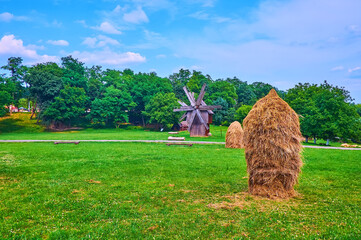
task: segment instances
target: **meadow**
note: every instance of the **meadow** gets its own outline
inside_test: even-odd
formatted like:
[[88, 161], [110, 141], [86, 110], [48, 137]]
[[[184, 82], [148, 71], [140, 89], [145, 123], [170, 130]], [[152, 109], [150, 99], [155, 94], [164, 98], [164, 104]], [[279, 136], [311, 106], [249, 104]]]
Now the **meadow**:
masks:
[[271, 200], [250, 196], [247, 192], [247, 177], [244, 151], [239, 149], [226, 149], [221, 145], [167, 146], [163, 144], [147, 143], [88, 143], [55, 145], [51, 143], [0, 143], [0, 235], [4, 238], [33, 239], [72, 239], [87, 238], [118, 239], [122, 238], [141, 239], [265, 239], [303, 238], [310, 239], [320, 238], [331, 239], [358, 239], [361, 235], [361, 168], [359, 151], [345, 151], [325, 149], [304, 149], [304, 165], [297, 190], [298, 197], [288, 200]]
[[[325, 149], [303, 149], [304, 164], [297, 189], [298, 196], [288, 200], [271, 200], [252, 196], [247, 193], [247, 176], [244, 149], [226, 149], [221, 145], [167, 146], [163, 143], [82, 143], [78, 145], [45, 143], [0, 143], [0, 236], [4, 239], [75, 239], [84, 238], [107, 239], [253, 239], [282, 239], [286, 238], [319, 239], [358, 239], [361, 234], [361, 177], [360, 152]], [[166, 140], [169, 135], [165, 132], [154, 131], [133, 126], [120, 129], [88, 129], [59, 132], [49, 132], [29, 118], [28, 114], [15, 114], [10, 118], [0, 119], [0, 139], [56, 139], [60, 140], [105, 139], [127, 139]], [[189, 140], [224, 142], [226, 127], [211, 126], [213, 136], [208, 138], [190, 138], [185, 131], [179, 134]]]
[[[55, 132], [48, 131], [41, 125], [36, 123], [35, 119], [30, 120], [30, 114], [26, 113], [16, 113], [9, 117], [0, 118], [0, 140], [81, 140], [166, 140], [169, 136], [167, 129], [162, 132], [137, 126], [126, 126], [116, 129], [97, 129], [89, 128]], [[228, 126], [218, 126], [212, 125], [210, 127], [212, 136], [208, 137], [190, 137], [188, 131], [183, 131], [173, 136], [184, 137], [186, 141], [202, 141], [225, 142], [225, 137]], [[305, 145], [318, 146], [320, 145], [325, 146], [325, 141], [319, 138], [316, 145], [311, 141], [308, 143], [302, 143]], [[342, 144], [339, 142], [331, 142], [329, 146], [338, 147]]]

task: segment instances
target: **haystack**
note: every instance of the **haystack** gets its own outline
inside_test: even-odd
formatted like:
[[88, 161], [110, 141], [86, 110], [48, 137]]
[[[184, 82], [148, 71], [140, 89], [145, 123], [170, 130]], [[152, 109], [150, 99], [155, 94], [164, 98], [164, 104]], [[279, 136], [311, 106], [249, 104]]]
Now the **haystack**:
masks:
[[241, 124], [237, 121], [235, 121], [229, 126], [226, 135], [226, 143], [225, 147], [228, 148], [243, 148], [243, 130]]
[[302, 147], [301, 143], [302, 138], [298, 116], [290, 106], [277, 95], [276, 91], [273, 88], [268, 95], [258, 101], [253, 107], [243, 122], [245, 151], [247, 163], [247, 169], [249, 176], [249, 192], [254, 195], [264, 196], [271, 198], [287, 198], [295, 195], [294, 186], [298, 181], [298, 177], [302, 163], [300, 155]]

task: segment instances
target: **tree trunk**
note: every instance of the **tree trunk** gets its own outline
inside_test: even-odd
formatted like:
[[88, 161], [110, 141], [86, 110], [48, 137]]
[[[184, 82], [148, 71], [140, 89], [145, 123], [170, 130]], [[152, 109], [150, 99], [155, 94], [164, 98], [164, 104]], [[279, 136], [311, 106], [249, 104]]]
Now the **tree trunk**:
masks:
[[316, 137], [314, 135], [314, 144], [316, 144]]
[[329, 146], [329, 139], [326, 140], [326, 145]]
[[30, 119], [32, 119], [35, 114], [37, 106], [37, 103], [35, 103], [34, 107], [33, 105], [32, 113]]
[[143, 127], [145, 127], [145, 125], [144, 116], [142, 114], [142, 119]]
[[306, 136], [305, 139], [305, 143], [308, 143], [308, 138], [310, 137]]
[[10, 117], [12, 114], [12, 105], [10, 105], [9, 107], [10, 113]]

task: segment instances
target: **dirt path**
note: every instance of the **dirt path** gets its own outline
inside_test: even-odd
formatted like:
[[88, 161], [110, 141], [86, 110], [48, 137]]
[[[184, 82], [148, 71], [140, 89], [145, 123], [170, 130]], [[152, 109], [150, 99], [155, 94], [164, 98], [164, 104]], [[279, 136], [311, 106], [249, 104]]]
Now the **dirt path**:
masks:
[[[29, 143], [54, 142], [129, 142], [134, 143], [138, 142], [147, 143], [177, 143], [196, 144], [216, 144], [223, 145], [226, 143], [224, 142], [217, 142], [195, 141], [180, 141], [158, 140], [0, 140], [0, 143]], [[305, 145], [302, 147], [307, 148], [327, 149], [348, 150], [361, 150], [361, 148], [351, 148], [337, 147], [317, 146], [313, 146]]]

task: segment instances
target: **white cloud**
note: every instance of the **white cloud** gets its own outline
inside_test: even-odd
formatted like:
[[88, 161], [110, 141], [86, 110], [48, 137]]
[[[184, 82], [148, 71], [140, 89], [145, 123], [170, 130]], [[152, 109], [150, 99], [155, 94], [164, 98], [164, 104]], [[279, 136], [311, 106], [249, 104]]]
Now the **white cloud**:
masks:
[[69, 42], [65, 40], [48, 40], [47, 43], [58, 46], [68, 46], [69, 44]]
[[338, 66], [334, 67], [330, 70], [333, 71], [339, 71], [344, 70], [344, 67], [342, 66]]
[[101, 64], [110, 65], [127, 66], [131, 64], [138, 63], [142, 63], [146, 61], [146, 58], [138, 53], [130, 52], [120, 53], [112, 51], [108, 49], [104, 49], [106, 50], [92, 52], [84, 51], [83, 52], [77, 51], [70, 53], [73, 56], [77, 58], [81, 61], [88, 64]]
[[201, 20], [208, 20], [210, 19], [209, 14], [208, 14], [203, 11], [200, 11], [193, 13], [189, 15], [190, 17]]
[[355, 71], [361, 70], [361, 67], [356, 67], [354, 68], [348, 69], [348, 72], [351, 73]]
[[167, 57], [165, 54], [160, 54], [155, 56], [157, 57], [155, 58], [159, 59], [163, 59]]
[[84, 45], [86, 45], [92, 48], [99, 47], [104, 47], [108, 45], [111, 45], [116, 46], [121, 44], [115, 39], [103, 35], [99, 35], [96, 37], [89, 37], [85, 38], [85, 40], [81, 43]]
[[5, 12], [0, 14], [0, 21], [7, 22], [9, 22], [13, 20], [18, 21], [24, 21], [29, 20], [29, 18], [24, 16], [16, 16], [8, 12]]
[[121, 34], [121, 31], [120, 31], [110, 23], [106, 21], [104, 22], [102, 22], [100, 26], [94, 27], [91, 28], [101, 31], [102, 31], [109, 34]]
[[124, 14], [123, 19], [124, 21], [136, 24], [139, 24], [145, 22], [149, 22], [149, 20], [147, 16], [143, 10], [139, 7], [135, 10]]
[[14, 15], [10, 13], [6, 12], [2, 13], [0, 15], [0, 21], [9, 22], [14, 18]]
[[86, 45], [93, 48], [96, 46], [97, 38], [93, 37], [95, 38], [90, 37], [86, 37], [84, 41], [81, 43], [84, 45]]
[[58, 58], [55, 56], [44, 55], [40, 55], [34, 50], [33, 45], [24, 46], [22, 40], [20, 39], [16, 39], [14, 35], [6, 35], [1, 38], [0, 43], [0, 56], [4, 57], [19, 56], [25, 58], [25, 60], [31, 63], [49, 62], [50, 61], [57, 62]]
[[74, 22], [82, 25], [82, 26], [87, 28], [89, 26], [87, 25], [85, 20], [77, 20]]

